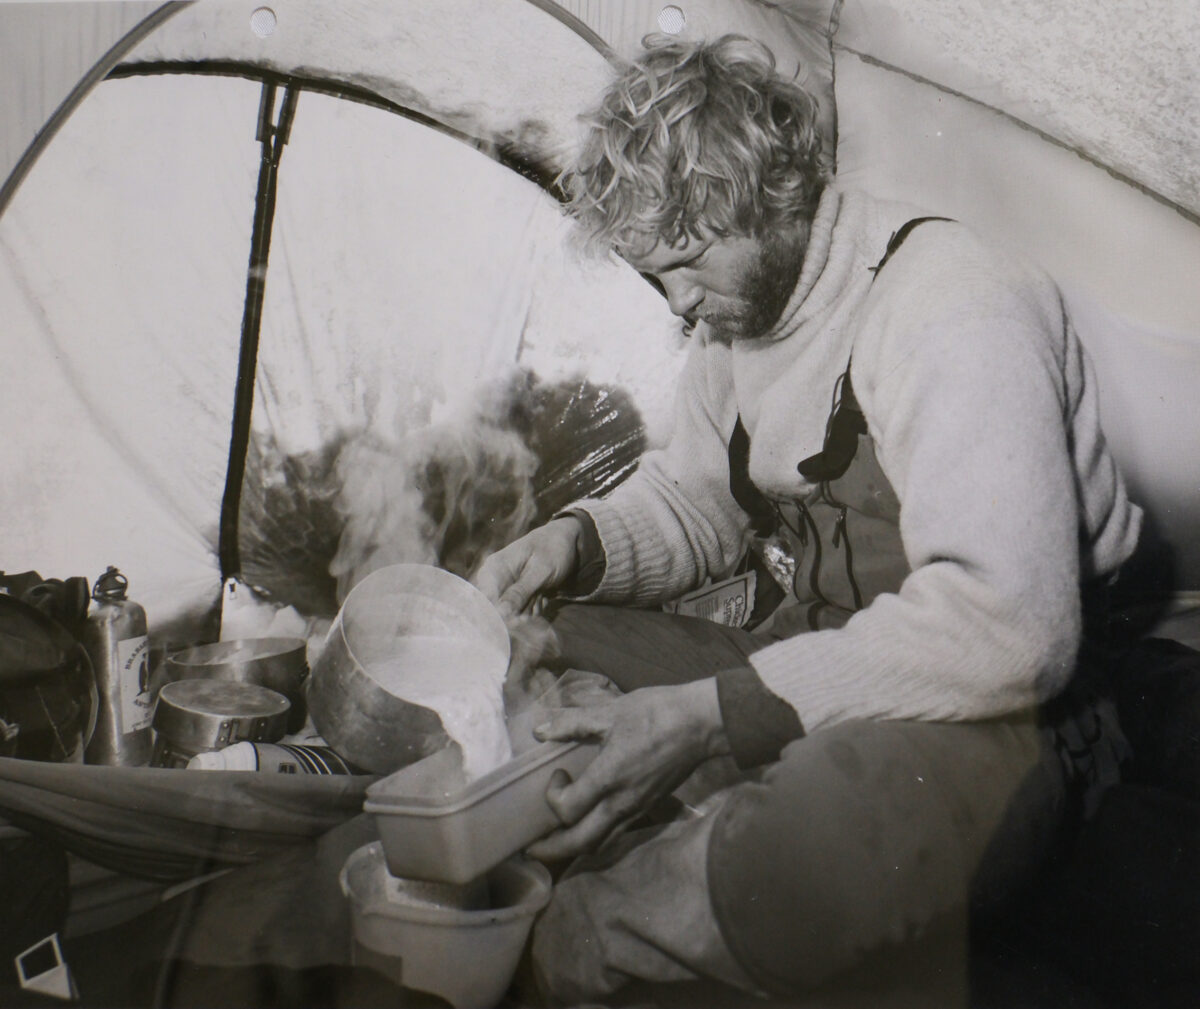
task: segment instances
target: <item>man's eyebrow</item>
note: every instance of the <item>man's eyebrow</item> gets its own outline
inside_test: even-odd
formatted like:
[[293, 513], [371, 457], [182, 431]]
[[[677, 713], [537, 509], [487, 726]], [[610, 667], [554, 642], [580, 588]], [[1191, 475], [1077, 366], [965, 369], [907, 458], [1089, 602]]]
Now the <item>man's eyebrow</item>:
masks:
[[694, 263], [708, 251], [712, 243], [708, 242], [701, 248], [684, 258], [666, 265], [656, 272], [668, 272], [672, 270], [686, 267]]

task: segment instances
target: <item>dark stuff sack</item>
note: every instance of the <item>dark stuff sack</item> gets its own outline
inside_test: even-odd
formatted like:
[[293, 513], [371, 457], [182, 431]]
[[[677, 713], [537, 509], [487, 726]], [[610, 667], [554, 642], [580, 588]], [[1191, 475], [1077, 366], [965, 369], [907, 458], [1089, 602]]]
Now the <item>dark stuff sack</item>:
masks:
[[0, 577], [0, 613], [0, 755], [40, 761], [65, 762], [79, 759], [93, 724], [96, 708], [95, 687], [89, 660], [77, 636], [87, 615], [87, 579], [44, 580], [34, 573], [16, 576]]

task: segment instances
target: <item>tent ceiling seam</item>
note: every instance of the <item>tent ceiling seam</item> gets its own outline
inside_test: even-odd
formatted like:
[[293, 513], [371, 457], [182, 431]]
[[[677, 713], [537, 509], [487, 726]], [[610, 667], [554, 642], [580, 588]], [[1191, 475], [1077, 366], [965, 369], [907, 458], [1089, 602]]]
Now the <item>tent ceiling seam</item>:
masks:
[[840, 43], [833, 41], [833, 49], [856, 57], [865, 64], [894, 73], [988, 111], [1056, 146], [1072, 153], [1084, 161], [1102, 170], [1117, 181], [1129, 186], [1159, 203], [1171, 209], [1191, 223], [1200, 225], [1200, 215], [1084, 151], [1015, 115], [961, 91], [938, 83], [929, 78]]
[[163, 75], [206, 75], [235, 77], [307, 91], [354, 102], [387, 111], [437, 131], [470, 147], [536, 184], [559, 202], [564, 198], [555, 185], [556, 177], [540, 166], [513, 153], [502, 144], [457, 128], [431, 116], [384, 97], [369, 89], [342, 81], [285, 73], [251, 63], [203, 60], [199, 61], [168, 61], [117, 65], [107, 76], [112, 79], [127, 79], [133, 77]]

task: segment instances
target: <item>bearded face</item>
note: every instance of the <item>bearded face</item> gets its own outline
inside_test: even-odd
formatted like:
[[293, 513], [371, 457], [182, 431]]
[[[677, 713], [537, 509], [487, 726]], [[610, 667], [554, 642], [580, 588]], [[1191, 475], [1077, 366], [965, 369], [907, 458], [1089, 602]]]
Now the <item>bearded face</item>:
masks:
[[796, 286], [800, 273], [807, 243], [789, 233], [780, 235], [772, 234], [760, 240], [757, 255], [747, 257], [744, 272], [736, 279], [734, 296], [715, 304], [709, 314], [705, 317], [716, 339], [727, 345], [739, 340], [751, 340], [765, 336], [780, 319]]
[[716, 340], [726, 344], [763, 337], [779, 321], [799, 279], [808, 237], [807, 225], [775, 230], [761, 237], [704, 235], [670, 246], [659, 244], [643, 255], [625, 254], [625, 258], [636, 269], [652, 278], [662, 288], [674, 313], [689, 322], [705, 321]]

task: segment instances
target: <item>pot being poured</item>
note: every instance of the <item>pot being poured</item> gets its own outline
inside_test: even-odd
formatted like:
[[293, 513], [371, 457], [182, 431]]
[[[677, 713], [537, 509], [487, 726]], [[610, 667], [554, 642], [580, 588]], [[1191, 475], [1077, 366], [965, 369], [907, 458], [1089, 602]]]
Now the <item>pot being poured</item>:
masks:
[[501, 617], [484, 595], [460, 577], [429, 565], [401, 564], [383, 568], [367, 576], [350, 592], [329, 632], [323, 652], [312, 670], [308, 702], [314, 725], [327, 742], [352, 764], [385, 775], [456, 742], [461, 747], [465, 774], [473, 779], [511, 758], [503, 704], [503, 685], [510, 654], [509, 636]]

